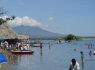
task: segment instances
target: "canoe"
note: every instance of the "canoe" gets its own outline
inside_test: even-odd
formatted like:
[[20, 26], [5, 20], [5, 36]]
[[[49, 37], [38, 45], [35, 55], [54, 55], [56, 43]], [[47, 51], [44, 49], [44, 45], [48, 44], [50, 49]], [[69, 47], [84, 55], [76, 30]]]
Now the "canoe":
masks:
[[34, 52], [35, 51], [27, 50], [19, 51], [11, 50], [11, 53], [16, 54], [33, 54]]

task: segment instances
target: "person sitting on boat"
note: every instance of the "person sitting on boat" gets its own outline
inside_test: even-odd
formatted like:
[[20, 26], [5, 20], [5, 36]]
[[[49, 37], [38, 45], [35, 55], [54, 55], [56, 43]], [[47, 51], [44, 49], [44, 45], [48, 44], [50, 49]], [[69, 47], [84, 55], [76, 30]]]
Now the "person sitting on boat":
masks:
[[21, 51], [23, 51], [24, 50], [22, 46], [21, 47]]
[[24, 50], [28, 50], [27, 46], [25, 44], [24, 49]]
[[30, 44], [26, 44], [28, 50], [30, 48]]
[[[22, 46], [20, 43], [18, 50], [22, 50], [23, 47]], [[22, 48], [21, 48], [21, 47], [22, 47]]]

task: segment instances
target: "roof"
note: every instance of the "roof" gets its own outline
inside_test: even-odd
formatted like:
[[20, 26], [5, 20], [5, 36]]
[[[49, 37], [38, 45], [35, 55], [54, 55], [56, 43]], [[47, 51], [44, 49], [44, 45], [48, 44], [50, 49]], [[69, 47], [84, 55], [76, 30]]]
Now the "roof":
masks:
[[6, 23], [4, 23], [0, 25], [0, 39], [13, 39], [18, 38], [18, 34], [12, 30], [12, 28]]

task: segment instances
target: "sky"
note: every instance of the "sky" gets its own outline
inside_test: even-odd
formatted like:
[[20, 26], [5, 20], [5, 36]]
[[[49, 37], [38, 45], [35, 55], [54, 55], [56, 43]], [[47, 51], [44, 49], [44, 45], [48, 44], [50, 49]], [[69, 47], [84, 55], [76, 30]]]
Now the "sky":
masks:
[[95, 0], [0, 0], [0, 7], [4, 7], [4, 9], [8, 12], [5, 15], [1, 16], [2, 18], [6, 17], [10, 17], [10, 16], [14, 15], [16, 16], [15, 20], [11, 21], [8, 22], [8, 24], [12, 27], [19, 26], [21, 25], [35, 27], [39, 27], [48, 31], [61, 34], [72, 34], [80, 36], [95, 36]]

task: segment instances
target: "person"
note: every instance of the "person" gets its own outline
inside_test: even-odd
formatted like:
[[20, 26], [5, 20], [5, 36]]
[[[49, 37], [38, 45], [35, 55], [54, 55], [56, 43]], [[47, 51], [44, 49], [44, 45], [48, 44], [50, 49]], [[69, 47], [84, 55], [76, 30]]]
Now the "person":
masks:
[[92, 56], [92, 51], [91, 52], [90, 50], [89, 55]]
[[83, 62], [84, 60], [84, 55], [82, 51], [80, 52], [81, 54], [81, 58]]
[[79, 70], [79, 63], [77, 61], [76, 63], [76, 59], [72, 59], [71, 62], [69, 69], [70, 70]]
[[76, 51], [76, 49], [73, 50]]
[[3, 48], [3, 44], [5, 43], [1, 42], [1, 50]]
[[25, 44], [24, 49], [24, 50], [28, 50], [27, 46]]
[[21, 45], [21, 51], [25, 50], [24, 49]]
[[40, 44], [40, 48], [41, 50], [43, 46], [41, 42]]

